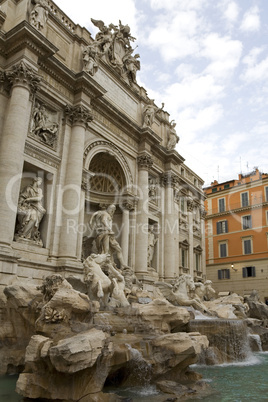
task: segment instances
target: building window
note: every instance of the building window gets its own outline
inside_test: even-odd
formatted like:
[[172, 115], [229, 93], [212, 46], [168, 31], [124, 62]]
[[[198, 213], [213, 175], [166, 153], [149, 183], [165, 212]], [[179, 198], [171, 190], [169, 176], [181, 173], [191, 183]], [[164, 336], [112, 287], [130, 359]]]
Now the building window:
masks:
[[224, 212], [225, 210], [225, 199], [223, 198], [221, 199], [219, 199], [219, 212]]
[[228, 233], [228, 224], [227, 220], [223, 220], [225, 221], [218, 221], [217, 224], [217, 234]]
[[196, 253], [195, 256], [195, 267], [196, 271], [199, 271], [200, 269], [200, 255]]
[[185, 198], [184, 197], [180, 197], [180, 204], [181, 212], [184, 213], [185, 213]]
[[268, 187], [265, 187], [265, 193], [266, 201], [268, 201]]
[[220, 269], [222, 270], [218, 270], [218, 278], [219, 280], [224, 279], [230, 279], [230, 269]]
[[250, 239], [243, 239], [243, 252], [246, 256], [248, 254], [252, 254], [252, 240]]
[[249, 204], [248, 192], [244, 192], [246, 193], [241, 193], [241, 201], [242, 207], [246, 207], [250, 205]]
[[183, 249], [181, 249], [181, 266], [184, 268], [188, 267], [187, 266], [187, 250]]
[[252, 228], [252, 219], [251, 215], [245, 215], [247, 216], [243, 216], [242, 219], [242, 229], [244, 230]]
[[227, 256], [227, 243], [225, 242], [223, 243], [219, 243], [219, 254], [220, 258], [228, 257]]
[[224, 187], [224, 189], [228, 189], [230, 186], [230, 184], [225, 184]]
[[217, 188], [212, 188], [212, 193], [213, 193], [217, 192]]
[[249, 266], [247, 267], [243, 267], [242, 272], [243, 278], [251, 277], [255, 277], [256, 275], [256, 271], [255, 266]]

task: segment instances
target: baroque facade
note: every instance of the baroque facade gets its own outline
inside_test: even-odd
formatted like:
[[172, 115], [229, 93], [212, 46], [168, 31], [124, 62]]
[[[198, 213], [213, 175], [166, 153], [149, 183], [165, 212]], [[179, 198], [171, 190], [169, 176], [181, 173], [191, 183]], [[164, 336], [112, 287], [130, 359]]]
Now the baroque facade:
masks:
[[174, 149], [179, 140], [175, 130], [175, 121], [169, 121], [169, 114], [148, 97], [146, 90], [138, 85], [136, 75], [140, 67], [139, 55], [134, 53], [132, 43], [136, 40], [131, 35], [129, 26], [121, 24], [105, 26], [102, 21], [92, 20], [99, 30], [94, 40], [86, 29], [73, 23], [51, 0], [2, 0], [0, 12], [1, 46], [1, 59], [0, 125], [1, 129], [0, 164], [1, 201], [0, 258], [1, 286], [7, 286], [16, 277], [37, 282], [50, 273], [57, 272], [78, 275], [82, 272], [82, 262], [90, 253], [99, 252], [90, 222], [98, 211], [106, 211], [108, 206], [113, 204], [113, 247], [115, 262], [132, 268], [139, 279], [148, 287], [155, 280], [171, 281], [182, 273], [190, 273], [196, 281], [205, 279], [204, 200], [201, 178], [187, 167], [184, 158]]
[[222, 183], [215, 181], [208, 187], [204, 189], [207, 197], [205, 203], [207, 212], [206, 221], [206, 246], [207, 254], [206, 259], [207, 275], [209, 279], [213, 281], [214, 288], [219, 292], [234, 292], [244, 296], [250, 295], [256, 289], [262, 302], [268, 302], [267, 284], [268, 280], [268, 175], [260, 172], [256, 167], [252, 172], [245, 174], [239, 174], [239, 178]]

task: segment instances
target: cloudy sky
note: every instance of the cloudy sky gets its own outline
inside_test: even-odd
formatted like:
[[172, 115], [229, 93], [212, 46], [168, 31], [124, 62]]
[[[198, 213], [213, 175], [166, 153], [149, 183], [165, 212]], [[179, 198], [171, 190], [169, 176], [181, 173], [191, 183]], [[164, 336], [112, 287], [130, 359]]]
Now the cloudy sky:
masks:
[[131, 27], [131, 34], [136, 37], [137, 52], [140, 54], [141, 70], [137, 75], [138, 83], [147, 89], [149, 97], [154, 99], [157, 105], [165, 104], [165, 109], [177, 123], [176, 129], [180, 139], [177, 150], [186, 160], [186, 164], [200, 176], [208, 186], [215, 178], [221, 182], [235, 178], [241, 172], [248, 173], [256, 166], [264, 172], [268, 174], [268, 0], [74, 0], [55, 0], [55, 2], [74, 22], [86, 27], [94, 38], [98, 29], [92, 25], [90, 18], [101, 19], [107, 24], [111, 23], [118, 24], [119, 19]]

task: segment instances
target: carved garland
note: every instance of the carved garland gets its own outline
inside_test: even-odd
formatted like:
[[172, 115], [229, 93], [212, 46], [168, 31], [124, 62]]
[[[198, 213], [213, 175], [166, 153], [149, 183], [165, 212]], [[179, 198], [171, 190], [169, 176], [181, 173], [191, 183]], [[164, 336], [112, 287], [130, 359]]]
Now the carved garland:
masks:
[[121, 160], [122, 160], [130, 178], [132, 185], [133, 183], [133, 177], [131, 171], [127, 162], [123, 154], [113, 143], [106, 141], [102, 140], [98, 140], [87, 146], [84, 152], [84, 164], [88, 154], [89, 154], [92, 149], [98, 146], [103, 146], [101, 147], [109, 148], [113, 150], [115, 154], [117, 154]]

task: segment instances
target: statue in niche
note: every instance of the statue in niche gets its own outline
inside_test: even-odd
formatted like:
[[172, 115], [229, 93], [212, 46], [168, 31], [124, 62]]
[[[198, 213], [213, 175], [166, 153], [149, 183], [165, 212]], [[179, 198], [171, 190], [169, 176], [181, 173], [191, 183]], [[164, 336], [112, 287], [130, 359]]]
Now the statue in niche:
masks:
[[38, 102], [36, 102], [34, 108], [32, 116], [31, 125], [31, 134], [36, 137], [42, 142], [49, 146], [54, 147], [56, 143], [58, 131], [58, 123], [49, 120], [49, 116], [47, 111], [44, 105], [42, 105]]
[[156, 202], [157, 193], [156, 189], [156, 185], [154, 180], [153, 178], [149, 178], [149, 189], [148, 193], [150, 201]]
[[178, 142], [179, 142], [179, 137], [177, 134], [175, 129], [176, 125], [175, 121], [173, 119], [170, 124], [170, 127], [168, 133], [167, 149], [168, 150], [173, 150]]
[[110, 204], [106, 210], [101, 210], [94, 213], [91, 218], [90, 222], [90, 226], [93, 231], [95, 231], [96, 235], [95, 241], [98, 253], [101, 254], [110, 254], [111, 256], [115, 253], [120, 263], [121, 269], [127, 266], [126, 265], [123, 259], [122, 251], [121, 247], [115, 238], [115, 235], [112, 228], [113, 222], [113, 216], [116, 209], [116, 205]]
[[154, 121], [155, 115], [161, 111], [164, 107], [164, 103], [162, 103], [162, 107], [160, 108], [159, 109], [156, 105], [155, 107], [154, 100], [152, 99], [150, 99], [148, 104], [146, 105], [145, 106], [143, 112], [143, 126], [146, 127], [152, 127], [152, 125]]
[[97, 62], [97, 58], [99, 54], [98, 47], [98, 43], [93, 43], [84, 48], [83, 55], [84, 70], [92, 76], [97, 72], [99, 67]]
[[152, 268], [152, 262], [155, 250], [155, 244], [157, 243], [158, 239], [156, 236], [155, 232], [155, 228], [154, 225], [149, 225], [148, 230], [148, 249], [147, 262], [147, 266], [151, 268]]
[[42, 179], [40, 177], [36, 177], [31, 184], [24, 188], [21, 192], [19, 198], [17, 213], [17, 217], [18, 223], [15, 236], [16, 240], [20, 238], [29, 240], [34, 242], [39, 245], [43, 245], [40, 237], [39, 226], [42, 219], [46, 212], [42, 204], [43, 197], [43, 193], [41, 187], [42, 183]]
[[48, 18], [48, 5], [46, 0], [34, 0], [34, 7], [31, 12], [30, 15], [30, 24], [35, 27], [39, 31], [44, 28]]

